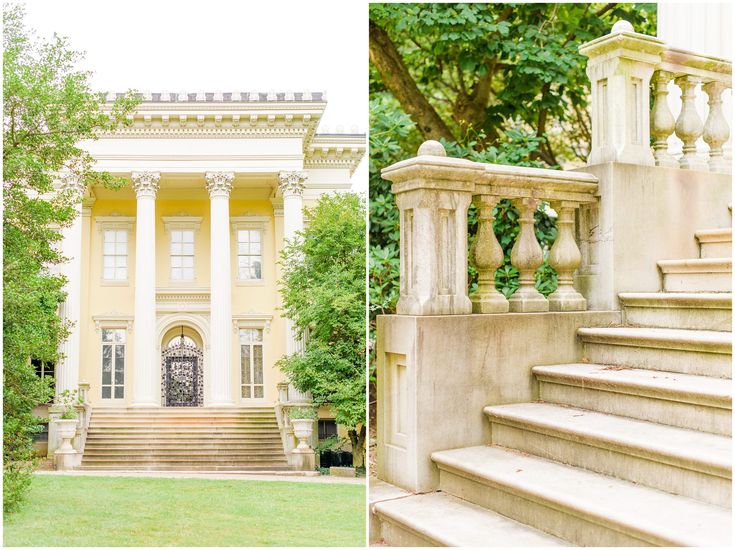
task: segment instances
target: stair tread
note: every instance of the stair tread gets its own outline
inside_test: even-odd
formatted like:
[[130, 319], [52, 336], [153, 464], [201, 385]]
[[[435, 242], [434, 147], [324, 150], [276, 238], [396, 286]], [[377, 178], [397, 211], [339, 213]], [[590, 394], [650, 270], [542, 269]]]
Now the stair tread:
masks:
[[720, 293], [706, 292], [642, 292], [640, 293], [620, 293], [619, 297], [624, 306], [634, 305], [639, 306], [664, 307], [679, 308], [683, 307], [694, 308], [703, 308], [732, 309], [732, 294], [724, 292]]
[[695, 232], [695, 237], [699, 240], [709, 240], [715, 238], [719, 242], [731, 240], [732, 236], [732, 228], [716, 228], [712, 229], [707, 229], [699, 230]]
[[484, 508], [445, 493], [436, 492], [374, 503], [374, 511], [443, 546], [474, 547], [482, 546], [487, 547], [570, 546], [566, 542], [553, 536]]
[[558, 434], [586, 444], [617, 449], [623, 452], [725, 477], [731, 477], [731, 439], [724, 436], [572, 407], [543, 403], [519, 403], [510, 405], [488, 406], [483, 410], [492, 421], [512, 424]]
[[721, 546], [730, 544], [731, 510], [642, 486], [626, 481], [498, 447], [481, 446], [434, 452], [432, 458], [440, 467], [475, 480], [504, 487], [533, 500], [550, 503], [553, 507], [596, 522], [636, 531], [672, 544], [690, 546]]
[[577, 334], [585, 341], [622, 344], [629, 343], [629, 345], [651, 347], [663, 347], [669, 349], [679, 349], [720, 353], [731, 353], [732, 345], [732, 334], [727, 332], [693, 329], [683, 329], [648, 327], [585, 327], [577, 330]]
[[726, 379], [664, 371], [655, 371], [646, 369], [610, 367], [605, 365], [592, 363], [569, 363], [571, 364], [541, 365], [531, 368], [535, 376], [543, 380], [551, 379], [572, 382], [576, 385], [612, 391], [641, 392], [649, 396], [667, 398], [689, 403], [714, 405], [724, 408], [731, 408], [732, 400], [732, 382]]
[[664, 273], [684, 271], [691, 272], [724, 272], [731, 271], [732, 267], [732, 258], [693, 258], [691, 259], [680, 259], [660, 260], [656, 263]]

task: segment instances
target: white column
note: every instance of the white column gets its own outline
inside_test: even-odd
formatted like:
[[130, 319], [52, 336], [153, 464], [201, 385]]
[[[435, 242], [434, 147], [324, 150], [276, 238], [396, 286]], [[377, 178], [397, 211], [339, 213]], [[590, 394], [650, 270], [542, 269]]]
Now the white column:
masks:
[[157, 406], [161, 405], [160, 390], [157, 383], [159, 379], [159, 367], [156, 355], [156, 343], [154, 339], [156, 316], [155, 287], [156, 283], [155, 256], [155, 199], [161, 174], [157, 172], [133, 172], [132, 179], [137, 199], [135, 261], [134, 343], [133, 358], [134, 377], [133, 398], [133, 406]]
[[68, 338], [61, 343], [60, 350], [62, 355], [56, 373], [56, 395], [66, 390], [74, 391], [78, 387], [80, 364], [80, 332], [81, 310], [82, 222], [82, 198], [86, 186], [75, 176], [67, 173], [62, 179], [61, 192], [70, 194], [74, 203], [75, 215], [71, 225], [62, 230], [61, 254], [69, 260], [61, 265], [60, 273], [68, 279], [65, 288], [67, 294], [66, 301], [62, 304], [60, 313], [62, 318], [70, 322]]
[[[303, 196], [304, 184], [308, 176], [305, 172], [297, 171], [283, 171], [279, 173], [279, 188], [283, 197], [284, 235], [284, 242], [294, 238], [297, 232], [303, 230]], [[289, 356], [302, 350], [301, 342], [297, 341], [294, 334], [292, 321], [287, 318], [287, 353]]]
[[211, 338], [210, 371], [211, 405], [233, 405], [231, 377], [232, 361], [231, 357], [232, 337], [231, 273], [229, 215], [229, 198], [235, 173], [229, 172], [208, 172], [205, 177], [210, 200], [211, 248], [210, 317]]

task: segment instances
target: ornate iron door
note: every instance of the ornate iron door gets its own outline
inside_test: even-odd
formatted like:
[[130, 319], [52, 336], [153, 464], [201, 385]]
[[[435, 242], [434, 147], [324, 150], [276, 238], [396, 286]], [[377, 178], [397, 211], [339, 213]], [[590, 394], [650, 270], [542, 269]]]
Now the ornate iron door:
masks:
[[162, 401], [164, 406], [177, 407], [194, 407], [203, 405], [203, 375], [202, 371], [203, 353], [196, 346], [186, 343], [182, 336], [178, 342], [169, 346], [162, 354]]

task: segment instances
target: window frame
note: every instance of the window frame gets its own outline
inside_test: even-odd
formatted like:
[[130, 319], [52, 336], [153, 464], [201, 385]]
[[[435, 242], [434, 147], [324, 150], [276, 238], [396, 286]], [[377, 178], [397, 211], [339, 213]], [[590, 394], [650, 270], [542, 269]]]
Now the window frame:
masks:
[[[260, 286], [265, 284], [269, 276], [265, 259], [266, 239], [272, 218], [268, 216], [241, 215], [230, 218], [233, 237], [233, 246], [232, 246], [234, 258], [233, 264], [234, 268], [234, 274], [233, 279], [236, 285], [243, 286]], [[239, 258], [239, 243], [239, 231], [256, 231], [260, 233], [260, 247], [261, 277], [258, 279], [248, 279], [240, 277]], [[252, 257], [255, 255], [247, 254]]]
[[[240, 389], [239, 394], [241, 402], [253, 403], [254, 402], [265, 401], [266, 387], [266, 378], [265, 373], [266, 369], [265, 352], [265, 332], [262, 328], [244, 327], [239, 327], [238, 332], [239, 362], [239, 385]], [[244, 346], [249, 346], [249, 366], [250, 382], [247, 384], [243, 382], [243, 371], [242, 367]], [[255, 347], [260, 347], [261, 369], [262, 369], [261, 378], [261, 383], [255, 383]], [[253, 340], [246, 342], [242, 342], [242, 332], [251, 330], [260, 332], [260, 340]], [[250, 397], [243, 397], [243, 388], [248, 386], [250, 390]], [[256, 387], [262, 387], [262, 397], [255, 396]]]
[[[128, 344], [128, 331], [125, 326], [116, 325], [112, 326], [105, 326], [100, 329], [100, 367], [99, 371], [100, 389], [100, 399], [102, 403], [118, 403], [125, 402], [127, 393]], [[123, 352], [122, 356], [123, 364], [123, 380], [121, 384], [115, 383], [115, 360], [117, 356], [116, 351], [118, 347], [123, 347]], [[104, 347], [107, 345], [111, 346], [111, 373], [110, 384], [104, 384]], [[104, 342], [104, 331], [121, 331], [123, 335], [123, 342], [116, 342], [113, 337], [113, 342]], [[122, 386], [123, 392], [122, 397], [115, 397], [115, 389]], [[103, 389], [108, 386], [110, 387], [110, 397], [103, 397]]]
[[[119, 215], [111, 215], [109, 216], [97, 216], [95, 220], [100, 236], [100, 284], [104, 286], [125, 286], [129, 285], [131, 274], [131, 242], [133, 234], [132, 229], [135, 221], [135, 217]], [[107, 231], [122, 231], [126, 232], [126, 279], [105, 279], [105, 272], [105, 240]], [[112, 256], [120, 256], [118, 253]]]
[[[198, 280], [197, 271], [197, 239], [203, 217], [182, 214], [175, 216], [165, 216], [161, 217], [164, 227], [164, 231], [169, 234], [169, 240], [167, 256], [168, 260], [168, 279], [170, 284], [174, 286], [179, 285], [185, 286], [190, 285]], [[173, 235], [174, 231], [193, 231], [193, 252], [191, 256], [193, 257], [192, 265], [193, 277], [190, 279], [175, 279], [172, 277], [173, 273], [173, 267], [172, 263], [173, 253]], [[184, 255], [177, 254], [178, 257], [184, 257]]]
[[[175, 283], [182, 282], [192, 282], [196, 280], [196, 233], [193, 229], [179, 228], [173, 228], [168, 232], [170, 233], [169, 246], [169, 277], [170, 281]], [[183, 244], [192, 244], [191, 254], [183, 253]], [[182, 251], [178, 253], [174, 253], [174, 245], [178, 243], [182, 246]], [[191, 257], [191, 266], [187, 266], [183, 265], [183, 258]], [[191, 278], [183, 277], [185, 269], [191, 269]], [[174, 258], [178, 258], [182, 259], [181, 265], [174, 267]], [[184, 240], [186, 232], [191, 234], [191, 241], [190, 243]], [[174, 269], [180, 270], [181, 277], [177, 278], [174, 277]], [[181, 234], [181, 240], [177, 242], [173, 239], [176, 234]]]
[[[256, 313], [247, 313], [233, 316], [233, 329], [236, 335], [238, 350], [238, 398], [241, 403], [255, 404], [266, 403], [266, 399], [269, 376], [268, 371], [269, 366], [268, 361], [268, 355], [267, 338], [270, 332], [270, 328], [272, 319], [272, 315]], [[243, 385], [242, 376], [242, 345], [240, 339], [240, 331], [244, 329], [256, 329], [261, 331], [261, 339], [260, 344], [262, 348], [263, 376], [262, 387], [263, 385], [263, 398], [250, 397], [242, 397], [242, 389]], [[254, 373], [251, 369], [251, 379], [254, 379]], [[252, 381], [250, 385], [252, 389], [255, 385]]]

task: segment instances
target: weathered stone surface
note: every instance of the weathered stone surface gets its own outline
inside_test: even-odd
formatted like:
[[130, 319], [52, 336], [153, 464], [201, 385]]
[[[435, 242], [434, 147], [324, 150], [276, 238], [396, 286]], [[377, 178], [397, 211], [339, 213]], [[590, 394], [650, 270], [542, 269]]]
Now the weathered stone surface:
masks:
[[336, 467], [332, 466], [329, 470], [331, 475], [339, 477], [356, 477], [356, 469], [352, 467]]

